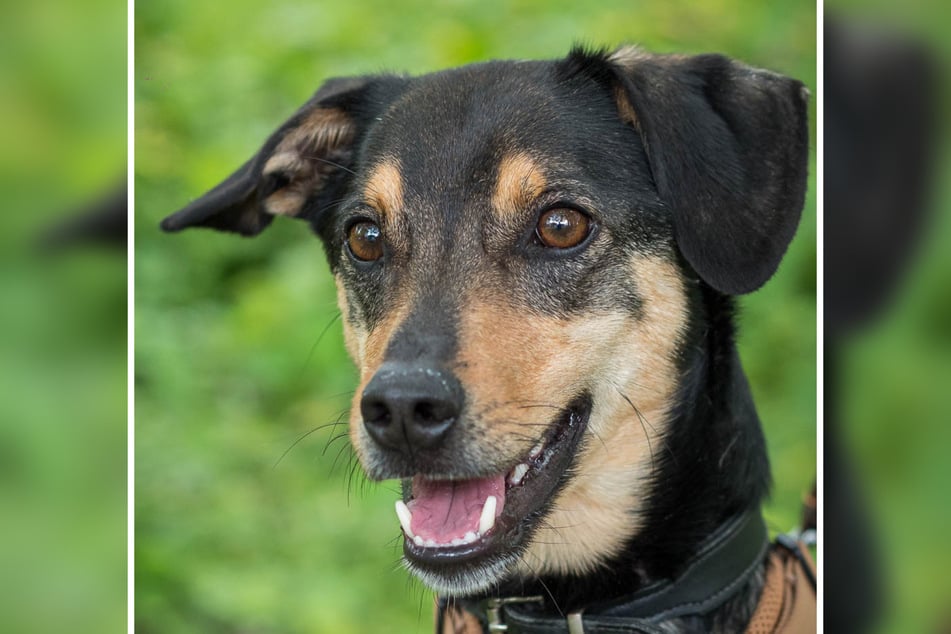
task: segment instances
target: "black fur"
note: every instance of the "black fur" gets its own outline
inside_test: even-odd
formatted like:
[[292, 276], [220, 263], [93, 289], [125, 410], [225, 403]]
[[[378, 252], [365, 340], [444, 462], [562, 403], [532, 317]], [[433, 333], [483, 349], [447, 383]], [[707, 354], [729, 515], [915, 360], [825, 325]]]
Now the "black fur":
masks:
[[588, 74], [602, 82], [619, 80], [633, 107], [658, 193], [671, 210], [677, 242], [686, 259], [710, 285], [727, 294], [745, 294], [759, 288], [775, 271], [797, 227], [804, 200], [808, 157], [807, 94], [802, 84], [769, 72], [744, 66], [720, 55], [643, 57], [621, 71], [610, 73], [608, 56], [575, 49], [566, 62], [575, 74]]

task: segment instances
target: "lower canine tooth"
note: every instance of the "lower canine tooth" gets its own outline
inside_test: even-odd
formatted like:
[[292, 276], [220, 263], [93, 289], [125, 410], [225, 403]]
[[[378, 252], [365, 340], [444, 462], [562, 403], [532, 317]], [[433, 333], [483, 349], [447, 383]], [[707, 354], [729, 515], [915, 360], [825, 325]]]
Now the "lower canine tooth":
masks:
[[395, 504], [395, 509], [404, 533], [412, 540], [415, 536], [411, 528], [412, 514], [405, 503], [401, 500], [397, 500]]
[[414, 536], [413, 539], [414, 543], [418, 546], [422, 546], [425, 544], [420, 536]]
[[479, 522], [479, 533], [483, 535], [493, 527], [495, 522], [495, 516], [497, 504], [497, 500], [495, 496], [487, 496], [487, 498], [482, 510]]

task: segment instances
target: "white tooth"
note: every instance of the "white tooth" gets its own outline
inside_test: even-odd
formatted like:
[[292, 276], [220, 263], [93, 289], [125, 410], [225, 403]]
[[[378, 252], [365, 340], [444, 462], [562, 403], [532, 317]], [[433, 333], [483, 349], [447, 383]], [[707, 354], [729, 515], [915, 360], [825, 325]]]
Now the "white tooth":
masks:
[[415, 536], [411, 528], [412, 514], [407, 505], [401, 500], [397, 500], [395, 504], [395, 509], [401, 525], [404, 532], [409, 538], [413, 539]]
[[539, 443], [533, 448], [529, 454], [529, 457], [533, 459], [538, 457], [544, 449], [544, 441], [539, 441]]
[[436, 547], [437, 543], [432, 539], [426, 539], [423, 544], [427, 547]]
[[425, 544], [420, 536], [414, 536], [413, 539], [414, 543], [418, 546], [422, 546]]
[[514, 485], [520, 484], [529, 469], [528, 465], [524, 463], [520, 463], [515, 467], [510, 475], [509, 481]]
[[493, 527], [495, 522], [495, 516], [497, 504], [497, 500], [495, 496], [490, 495], [487, 498], [482, 510], [479, 522], [479, 534], [483, 535]]
[[464, 535], [463, 539], [463, 543], [467, 543], [466, 544], [475, 542], [478, 538], [477, 534], [471, 531], [469, 531]]
[[465, 543], [462, 538], [455, 538], [450, 542], [451, 546], [459, 546]]

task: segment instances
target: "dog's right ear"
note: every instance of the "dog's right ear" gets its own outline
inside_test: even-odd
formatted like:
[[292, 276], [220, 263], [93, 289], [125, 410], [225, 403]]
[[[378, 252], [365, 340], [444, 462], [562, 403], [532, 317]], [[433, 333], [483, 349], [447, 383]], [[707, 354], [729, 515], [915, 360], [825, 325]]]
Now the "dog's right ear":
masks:
[[806, 193], [809, 155], [808, 94], [800, 82], [771, 72], [753, 68], [719, 55], [653, 55], [628, 46], [609, 54], [574, 50], [562, 64], [566, 74], [587, 74], [613, 92], [620, 118], [638, 131], [657, 192], [670, 210], [674, 237], [685, 260], [708, 285], [725, 294], [737, 295], [756, 291], [777, 269], [798, 225]]
[[368, 116], [366, 111], [367, 93], [383, 78], [373, 77], [330, 79], [286, 122], [268, 138], [259, 152], [225, 180], [179, 211], [165, 218], [160, 225], [163, 230], [173, 232], [192, 227], [205, 227], [252, 236], [264, 230], [277, 215], [309, 220], [320, 206], [321, 194], [337, 189], [336, 185], [351, 175], [350, 166], [357, 140]]

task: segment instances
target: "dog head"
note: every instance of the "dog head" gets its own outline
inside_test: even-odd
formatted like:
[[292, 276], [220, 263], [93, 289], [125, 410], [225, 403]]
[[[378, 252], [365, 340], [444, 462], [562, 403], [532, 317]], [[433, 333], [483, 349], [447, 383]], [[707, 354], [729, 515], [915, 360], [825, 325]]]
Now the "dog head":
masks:
[[409, 568], [443, 593], [466, 594], [487, 588], [509, 575], [581, 574], [602, 564], [638, 532], [657, 447], [663, 443], [681, 379], [693, 303], [701, 286], [729, 295], [754, 291], [774, 273], [797, 226], [805, 191], [807, 148], [805, 91], [798, 82], [717, 56], [654, 56], [629, 47], [610, 54], [578, 50], [555, 62], [491, 62], [418, 77], [380, 76], [329, 80], [238, 172], [162, 224], [170, 232], [197, 225], [254, 236], [279, 215], [307, 220], [322, 238], [337, 285], [348, 350], [361, 370], [352, 408], [351, 439], [370, 478], [403, 480], [403, 500], [397, 503]]

